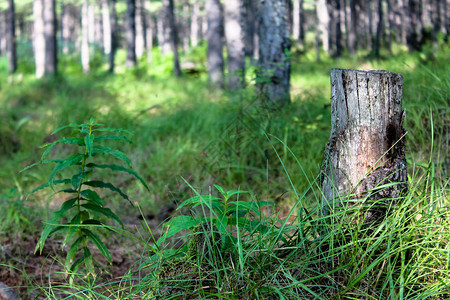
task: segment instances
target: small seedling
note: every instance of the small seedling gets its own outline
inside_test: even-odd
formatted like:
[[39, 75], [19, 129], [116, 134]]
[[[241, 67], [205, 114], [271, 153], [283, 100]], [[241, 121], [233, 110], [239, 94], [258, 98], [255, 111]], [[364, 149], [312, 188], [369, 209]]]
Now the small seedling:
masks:
[[[99, 144], [108, 141], [131, 142], [126, 136], [129, 132], [122, 129], [106, 128], [92, 119], [87, 124], [70, 124], [57, 129], [51, 134], [55, 134], [63, 130], [72, 129], [70, 137], [64, 137], [56, 141], [42, 145], [41, 148], [46, 148], [39, 161], [27, 167], [23, 171], [40, 164], [56, 164], [46, 183], [34, 189], [31, 193], [49, 187], [55, 191], [56, 186], [66, 186], [55, 192], [68, 194], [71, 198], [63, 203], [58, 211], [53, 212], [49, 220], [45, 225], [35, 250], [41, 253], [48, 237], [57, 233], [64, 233], [65, 237], [62, 245], [63, 249], [67, 246], [68, 250], [65, 262], [66, 271], [72, 281], [73, 275], [84, 262], [87, 275], [95, 276], [95, 267], [97, 263], [89, 249], [89, 243], [95, 245], [108, 262], [112, 262], [111, 256], [105, 244], [95, 232], [109, 227], [98, 216], [102, 216], [115, 221], [123, 227], [121, 220], [113, 211], [105, 206], [102, 198], [95, 189], [109, 189], [133, 205], [128, 196], [117, 187], [110, 183], [102, 180], [94, 179], [95, 171], [99, 169], [108, 169], [113, 172], [124, 172], [134, 176], [148, 189], [147, 183], [132, 169], [130, 159], [122, 152]], [[47, 159], [49, 152], [58, 144], [72, 145], [77, 151], [68, 157], [60, 159]], [[113, 157], [125, 163], [127, 167], [115, 164], [106, 164], [98, 163], [102, 156]], [[74, 171], [71, 176], [61, 179], [54, 178], [68, 168]]]

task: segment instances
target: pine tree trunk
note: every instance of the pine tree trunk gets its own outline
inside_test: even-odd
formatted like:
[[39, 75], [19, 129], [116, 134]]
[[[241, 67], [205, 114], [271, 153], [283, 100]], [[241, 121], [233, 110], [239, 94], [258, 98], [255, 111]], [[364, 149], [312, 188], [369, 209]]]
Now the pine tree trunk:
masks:
[[45, 64], [46, 48], [45, 41], [46, 43], [44, 29], [43, 0], [34, 0], [33, 8], [34, 22], [34, 49], [36, 72], [36, 78], [42, 78], [45, 74]]
[[[323, 194], [324, 213], [327, 214], [338, 209], [344, 205], [353, 203], [366, 197], [365, 203], [374, 200], [385, 199], [386, 206], [397, 199], [406, 191], [407, 183], [406, 163], [404, 143], [405, 135], [402, 125], [404, 114], [401, 107], [402, 103], [403, 75], [382, 71], [365, 71], [333, 69], [331, 73], [331, 106], [332, 114], [331, 121], [332, 127], [329, 140], [325, 150], [321, 181]], [[382, 217], [384, 210], [371, 210], [369, 216]], [[393, 184], [383, 188], [378, 187], [389, 183]]]
[[223, 48], [222, 38], [223, 26], [223, 18], [220, 0], [206, 0], [205, 9], [206, 9], [207, 25], [207, 49], [208, 71], [209, 80], [214, 84], [223, 88], [224, 82], [224, 71]]
[[103, 0], [102, 3], [102, 9], [103, 29], [103, 36], [104, 52], [106, 55], [110, 54], [111, 50], [112, 37], [111, 24], [109, 5], [108, 0]]
[[349, 52], [353, 54], [356, 54], [357, 48], [357, 23], [358, 19], [356, 7], [356, 1], [358, 0], [350, 0], [350, 25], [351, 23], [350, 29], [348, 33], [349, 48]]
[[136, 56], [139, 60], [142, 57], [145, 52], [146, 44], [146, 32], [145, 30], [146, 26], [144, 14], [144, 8], [143, 6], [144, 4], [142, 0], [136, 0], [136, 14], [135, 18], [136, 28], [136, 38], [135, 42], [136, 50]]
[[108, 0], [109, 10], [109, 15], [111, 34], [111, 48], [108, 59], [109, 65], [109, 71], [110, 73], [114, 72], [115, 64], [115, 55], [117, 47], [117, 39], [116, 30], [117, 24], [116, 9], [115, 4], [116, 6], [116, 0]]
[[82, 36], [81, 37], [81, 58], [82, 68], [84, 73], [88, 73], [90, 70], [90, 62], [89, 39], [89, 33], [88, 35], [89, 30], [88, 9], [88, 1], [84, 0], [82, 4], [81, 13]]
[[168, 32], [168, 35], [170, 47], [173, 54], [173, 59], [174, 67], [173, 71], [176, 76], [180, 76], [181, 72], [178, 55], [178, 42], [177, 31], [174, 13], [174, 5], [173, 0], [163, 0], [164, 9], [165, 15], [165, 28]]
[[200, 3], [199, 1], [195, 1], [192, 5], [191, 14], [191, 24], [190, 33], [191, 37], [190, 38], [191, 44], [193, 47], [197, 46], [201, 42], [202, 36], [202, 23], [200, 15], [201, 8]]
[[137, 63], [136, 56], [136, 26], [135, 22], [136, 10], [136, 0], [127, 0], [126, 23], [125, 36], [127, 48], [127, 53], [126, 64], [127, 68], [135, 67]]
[[227, 0], [225, 4], [225, 31], [228, 60], [227, 59], [228, 69], [229, 89], [234, 90], [243, 87], [245, 84], [245, 56], [242, 25], [242, 8], [240, 0]]
[[10, 74], [14, 74], [17, 68], [16, 43], [15, 20], [15, 13], [14, 0], [9, 0], [9, 7], [7, 13], [7, 37], [8, 51], [9, 70]]
[[326, 52], [328, 52], [330, 48], [329, 45], [329, 26], [330, 18], [328, 13], [328, 9], [326, 4], [326, 0], [317, 0], [316, 5], [316, 11], [318, 23], [317, 25], [318, 27], [318, 31], [320, 35], [323, 49]]
[[264, 102], [272, 108], [276, 108], [282, 106], [290, 101], [290, 78], [291, 64], [288, 55], [291, 47], [290, 40], [290, 35], [288, 25], [288, 9], [284, 0], [269, 1], [261, 2], [258, 8], [259, 16], [259, 56], [258, 63], [260, 70], [258, 75], [260, 83], [258, 87]]

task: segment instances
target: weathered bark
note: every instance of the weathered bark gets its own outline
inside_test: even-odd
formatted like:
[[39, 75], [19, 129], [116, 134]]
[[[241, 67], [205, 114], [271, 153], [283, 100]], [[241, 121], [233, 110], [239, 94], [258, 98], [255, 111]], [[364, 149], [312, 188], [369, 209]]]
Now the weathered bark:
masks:
[[81, 60], [82, 68], [84, 73], [88, 73], [90, 70], [90, 64], [89, 41], [89, 30], [88, 9], [88, 5], [89, 5], [87, 0], [84, 0], [82, 4], [81, 11], [82, 11], [81, 16], [81, 25], [82, 29], [81, 40]]
[[291, 64], [289, 54], [291, 45], [290, 40], [290, 35], [288, 27], [288, 9], [284, 0], [276, 0], [260, 2], [258, 10], [259, 14], [259, 57], [258, 62], [260, 70], [259, 75], [259, 84], [258, 88], [265, 103], [272, 107], [278, 107], [282, 106], [290, 101], [290, 78]]
[[9, 0], [9, 5], [7, 13], [7, 46], [8, 44], [7, 50], [9, 65], [9, 71], [11, 74], [15, 73], [17, 67], [16, 44], [15, 20], [15, 13], [14, 0]]
[[173, 59], [174, 67], [173, 71], [176, 76], [181, 76], [181, 71], [179, 62], [178, 51], [178, 42], [176, 25], [174, 13], [174, 5], [173, 0], [163, 0], [164, 9], [165, 13], [165, 28], [168, 32], [170, 47], [173, 54]]
[[126, 68], [130, 68], [137, 65], [136, 54], [136, 26], [135, 22], [136, 10], [136, 0], [127, 0], [126, 23], [125, 36], [127, 48]]
[[[331, 107], [332, 113], [331, 122], [332, 126], [328, 143], [325, 150], [321, 181], [322, 186], [324, 213], [327, 214], [345, 205], [345, 201], [355, 202], [367, 197], [365, 201], [384, 199], [387, 204], [391, 201], [396, 201], [407, 189], [407, 180], [404, 138], [402, 103], [403, 75], [382, 71], [365, 71], [333, 69], [331, 73]], [[383, 210], [372, 210], [368, 216], [382, 216]], [[386, 187], [380, 188], [383, 184], [394, 183]]]
[[230, 89], [237, 89], [243, 87], [245, 84], [245, 57], [242, 24], [242, 9], [240, 0], [227, 0], [225, 4], [225, 31], [227, 51], [228, 76]]
[[223, 48], [222, 38], [223, 26], [223, 19], [221, 5], [219, 0], [207, 0], [205, 5], [207, 20], [207, 49], [208, 71], [209, 80], [214, 84], [223, 88], [224, 80], [224, 71]]

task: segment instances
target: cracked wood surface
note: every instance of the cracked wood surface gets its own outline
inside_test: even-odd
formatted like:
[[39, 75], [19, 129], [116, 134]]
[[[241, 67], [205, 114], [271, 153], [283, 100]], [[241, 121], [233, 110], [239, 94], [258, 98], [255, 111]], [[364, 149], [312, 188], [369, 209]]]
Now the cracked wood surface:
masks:
[[[405, 189], [407, 180], [405, 152], [404, 146], [405, 132], [402, 126], [404, 115], [402, 111], [403, 75], [384, 71], [368, 71], [333, 69], [331, 73], [331, 127], [330, 137], [325, 150], [321, 181], [325, 213], [329, 213], [331, 207], [338, 204], [351, 193], [350, 198], [364, 198], [371, 189], [370, 199], [397, 199]], [[396, 184], [373, 193], [373, 189], [388, 183]]]

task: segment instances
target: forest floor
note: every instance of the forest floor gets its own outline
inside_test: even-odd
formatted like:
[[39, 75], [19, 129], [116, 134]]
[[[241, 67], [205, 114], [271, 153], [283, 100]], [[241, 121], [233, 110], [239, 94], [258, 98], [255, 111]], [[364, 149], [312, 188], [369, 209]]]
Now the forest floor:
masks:
[[[335, 60], [326, 58], [318, 63], [312, 53], [293, 54], [292, 89], [292, 103], [285, 109], [269, 114], [256, 106], [251, 74], [252, 68], [248, 71], [249, 88], [238, 92], [225, 92], [209, 87], [204, 72], [198, 77], [185, 76], [179, 80], [170, 76], [170, 63], [162, 57], [154, 60], [155, 67], [139, 67], [131, 71], [118, 69], [118, 75], [110, 75], [103, 71], [84, 76], [74, 62], [65, 57], [60, 77], [46, 81], [34, 80], [27, 64], [18, 68], [22, 74], [13, 85], [7, 84], [5, 61], [0, 60], [0, 117], [3, 121], [0, 126], [0, 219], [5, 220], [0, 227], [0, 282], [15, 288], [23, 299], [42, 299], [67, 296], [70, 291], [63, 267], [66, 251], [61, 251], [62, 239], [48, 238], [42, 254], [33, 254], [44, 223], [63, 199], [49, 190], [27, 195], [33, 188], [46, 182], [51, 170], [43, 165], [18, 174], [24, 167], [39, 160], [43, 150], [37, 146], [55, 139], [50, 133], [61, 125], [83, 122], [93, 117], [107, 126], [133, 131], [132, 143], [120, 149], [129, 156], [135, 171], [143, 177], [150, 187], [149, 193], [137, 182], [128, 177], [100, 173], [131, 196], [133, 203], [139, 204], [141, 212], [107, 194], [108, 207], [119, 213], [129, 235], [149, 240], [144, 220], [148, 221], [156, 240], [161, 233], [161, 222], [181, 213], [175, 210], [178, 204], [196, 194], [184, 183], [183, 178], [202, 194], [210, 193], [212, 184], [219, 184], [225, 188], [251, 191], [250, 198], [273, 201], [280, 205], [283, 219], [298, 199], [293, 190], [304, 191], [307, 207], [315, 207], [317, 199], [311, 188], [315, 184], [330, 126], [330, 68], [362, 69], [383, 69], [404, 74], [404, 90], [403, 105], [406, 109], [407, 159], [411, 166], [436, 162], [435, 175], [447, 190], [449, 155], [449, 101], [450, 97], [448, 48], [438, 53], [427, 52], [412, 54], [400, 53], [396, 56], [377, 60], [346, 57]], [[138, 280], [147, 273], [139, 267], [150, 251], [145, 244], [121, 235], [107, 233], [104, 240], [112, 256], [112, 265], [99, 258], [99, 262], [105, 273], [92, 281], [80, 281], [89, 288], [96, 286], [102, 295], [117, 295], [117, 286], [129, 287], [129, 281]], [[68, 147], [60, 147], [56, 156], [69, 153]], [[195, 53], [184, 59], [202, 63]], [[78, 287], [77, 291], [82, 295], [82, 288]]]

